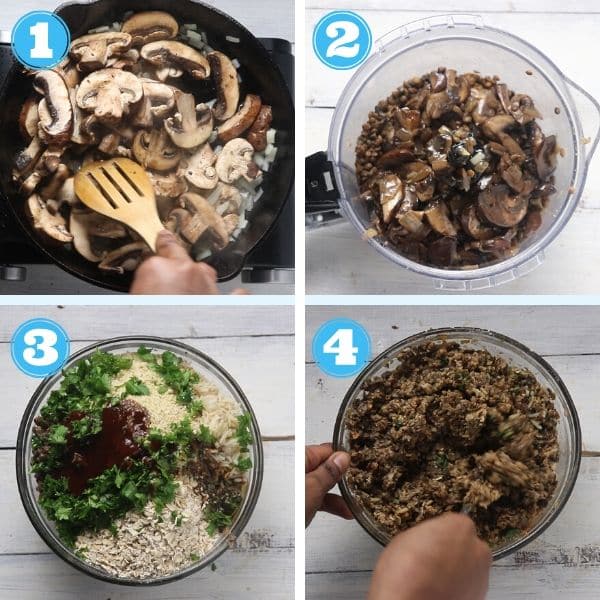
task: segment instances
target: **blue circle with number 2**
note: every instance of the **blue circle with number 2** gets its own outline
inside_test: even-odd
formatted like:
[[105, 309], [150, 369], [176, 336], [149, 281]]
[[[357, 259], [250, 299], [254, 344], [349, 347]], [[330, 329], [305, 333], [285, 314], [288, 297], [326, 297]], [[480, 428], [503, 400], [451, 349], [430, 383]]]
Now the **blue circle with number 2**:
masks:
[[57, 372], [64, 364], [70, 354], [70, 343], [68, 335], [59, 324], [51, 320], [43, 318], [38, 318], [23, 322], [16, 331], [11, 341], [11, 355], [16, 366], [24, 373], [32, 377], [42, 378]]
[[364, 61], [369, 54], [372, 46], [372, 35], [368, 24], [363, 18], [354, 12], [346, 11], [335, 11], [324, 16], [317, 24], [313, 33], [313, 48], [318, 58], [326, 65], [333, 69], [342, 70], [352, 69]]
[[70, 44], [70, 32], [65, 22], [56, 14], [46, 11], [32, 11], [20, 18], [13, 28], [11, 39], [13, 53], [19, 61], [28, 68], [37, 69], [48, 69], [59, 63], [67, 54]]
[[351, 376], [361, 371], [369, 360], [371, 352], [371, 343], [369, 335], [362, 325], [353, 320], [345, 318], [339, 318], [328, 321], [321, 326], [313, 338], [312, 347], [313, 357], [320, 369], [329, 375], [336, 377], [346, 377]]

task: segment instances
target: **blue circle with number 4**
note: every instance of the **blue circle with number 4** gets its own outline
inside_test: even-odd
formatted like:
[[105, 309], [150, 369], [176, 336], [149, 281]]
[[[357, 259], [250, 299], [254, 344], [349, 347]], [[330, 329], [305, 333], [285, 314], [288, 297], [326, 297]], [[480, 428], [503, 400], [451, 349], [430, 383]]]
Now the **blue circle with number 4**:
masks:
[[56, 14], [46, 11], [34, 11], [26, 14], [15, 24], [12, 31], [11, 42], [13, 53], [22, 64], [31, 69], [48, 69], [58, 64], [67, 54], [70, 44], [70, 32], [65, 22]]
[[313, 34], [313, 49], [319, 60], [329, 67], [338, 70], [345, 70], [354, 68], [364, 61], [370, 53], [372, 45], [372, 36], [370, 28], [366, 21], [356, 13], [348, 11], [335, 11], [324, 16], [316, 25]]
[[313, 338], [312, 347], [313, 357], [320, 369], [329, 375], [336, 377], [349, 377], [361, 371], [369, 360], [371, 352], [371, 343], [369, 335], [362, 325], [353, 320], [345, 318], [339, 318], [328, 321], [321, 326]]
[[56, 372], [63, 366], [70, 353], [70, 343], [68, 335], [59, 324], [51, 320], [43, 318], [36, 318], [22, 323], [14, 334], [11, 341], [11, 353], [14, 364], [24, 373], [32, 377], [43, 378]]

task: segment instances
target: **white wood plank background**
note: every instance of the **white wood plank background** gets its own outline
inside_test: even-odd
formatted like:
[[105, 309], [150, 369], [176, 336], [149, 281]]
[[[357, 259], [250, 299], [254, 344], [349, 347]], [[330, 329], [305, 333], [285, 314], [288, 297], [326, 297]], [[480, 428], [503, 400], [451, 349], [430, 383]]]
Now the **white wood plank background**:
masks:
[[[250, 8], [247, 0], [203, 0], [206, 4], [210, 4], [233, 17], [248, 28], [256, 37], [279, 37], [294, 42], [294, 21], [293, 0], [261, 0], [259, 9]], [[41, 267], [35, 266], [30, 267], [27, 282], [8, 282], [0, 281], [0, 294], [26, 294], [39, 293], [62, 294], [110, 294], [111, 292], [81, 281], [56, 266], [45, 266]], [[17, 20], [24, 14], [33, 10], [54, 10], [64, 0], [22, 0], [18, 2], [2, 2], [0, 13], [0, 30], [10, 31]], [[290, 284], [275, 283], [259, 284], [242, 284], [239, 276], [232, 281], [220, 284], [221, 293], [229, 293], [238, 287], [244, 287], [254, 294], [294, 294], [294, 286]]]
[[[348, 0], [342, 8], [356, 10], [370, 23], [374, 39], [405, 23], [436, 14], [465, 11], [481, 13], [486, 23], [524, 38], [550, 57], [565, 74], [597, 98], [600, 98], [600, 81], [594, 74], [594, 55], [589, 49], [597, 46], [597, 32], [600, 25], [600, 2], [589, 0], [566, 3], [559, 0], [492, 0], [476, 5], [468, 0], [451, 0], [441, 3], [430, 0], [405, 0], [401, 3], [390, 0]], [[397, 267], [361, 241], [349, 223], [343, 222], [331, 226], [307, 232], [306, 287], [309, 294], [346, 293], [424, 294], [436, 293], [431, 280]], [[600, 293], [600, 282], [595, 233], [600, 229], [600, 160], [598, 153], [592, 160], [586, 187], [579, 208], [565, 229], [547, 250], [545, 263], [535, 271], [510, 283], [479, 293], [540, 293]], [[334, 71], [321, 64], [312, 51], [310, 38], [315, 24], [324, 14], [338, 7], [336, 2], [325, 0], [308, 0], [306, 18], [307, 69], [306, 86], [306, 154], [327, 149], [329, 127], [334, 107], [344, 86], [354, 71]], [[580, 114], [583, 121], [590, 114], [587, 109]]]
[[[292, 598], [294, 545], [293, 521], [294, 495], [293, 312], [292, 307], [89, 307], [77, 306], [40, 308], [4, 306], [0, 323], [0, 380], [4, 382], [4, 411], [0, 426], [0, 600], [79, 600], [83, 598], [95, 600], [182, 600], [202, 597], [211, 600], [226, 600], [242, 597], [258, 600]], [[74, 349], [117, 335], [151, 335], [179, 340], [204, 351], [220, 363], [239, 383], [255, 409], [264, 440], [265, 456], [264, 484], [257, 507], [236, 548], [217, 560], [217, 571], [206, 570], [176, 583], [143, 591], [98, 582], [71, 568], [50, 552], [31, 525], [22, 507], [16, 486], [14, 460], [17, 428], [24, 409], [38, 382], [24, 377], [12, 364], [9, 347], [12, 334], [20, 322], [42, 315], [57, 320], [68, 330]]]
[[[492, 570], [489, 600], [559, 599], [590, 600], [597, 598], [600, 581], [600, 516], [591, 507], [596, 505], [600, 492], [600, 409], [597, 399], [597, 375], [600, 369], [600, 307], [377, 307], [349, 306], [343, 307], [308, 307], [306, 321], [306, 443], [331, 441], [337, 410], [353, 378], [339, 379], [328, 377], [314, 364], [311, 354], [312, 337], [322, 323], [334, 317], [348, 317], [362, 323], [371, 335], [374, 356], [399, 340], [423, 330], [446, 326], [473, 326], [491, 329], [512, 337], [546, 358], [563, 379], [575, 402], [582, 425], [584, 456], [574, 492], [565, 509], [550, 528], [537, 540], [521, 551], [496, 563]], [[381, 549], [359, 526], [324, 514], [319, 514], [307, 531], [306, 540], [307, 598], [354, 599], [364, 598], [374, 565]]]

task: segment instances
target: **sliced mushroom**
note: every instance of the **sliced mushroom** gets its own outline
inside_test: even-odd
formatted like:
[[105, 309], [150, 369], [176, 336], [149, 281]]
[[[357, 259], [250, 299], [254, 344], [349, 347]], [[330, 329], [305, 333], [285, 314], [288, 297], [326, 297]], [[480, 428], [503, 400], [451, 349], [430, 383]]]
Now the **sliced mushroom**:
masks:
[[205, 144], [192, 155], [183, 166], [183, 171], [185, 179], [198, 188], [209, 190], [215, 188], [219, 180], [215, 166], [214, 166], [217, 158], [209, 144]]
[[427, 100], [425, 111], [425, 114], [431, 119], [438, 119], [453, 109], [454, 104], [446, 91], [437, 93], [431, 94]]
[[219, 183], [218, 188], [218, 197], [214, 203], [215, 209], [221, 216], [239, 212], [241, 206], [242, 200], [241, 194], [238, 188], [224, 183]]
[[29, 144], [25, 149], [18, 153], [15, 159], [15, 164], [14, 177], [18, 178], [23, 176], [33, 169], [42, 154], [44, 150], [44, 145], [37, 135], [32, 138]]
[[117, 150], [120, 144], [121, 139], [119, 135], [115, 132], [110, 132], [103, 137], [98, 146], [98, 150], [110, 156], [113, 156], [117, 155]]
[[217, 249], [223, 249], [229, 242], [229, 235], [223, 219], [210, 204], [205, 198], [197, 194], [188, 192], [182, 195], [180, 199], [181, 207], [186, 209], [191, 215], [191, 219], [183, 228], [181, 232], [184, 238], [192, 244], [195, 244], [202, 236], [208, 236], [212, 245]]
[[35, 97], [31, 97], [26, 100], [21, 109], [19, 117], [19, 127], [21, 134], [25, 140], [29, 142], [37, 135], [39, 118], [38, 111], [38, 102]]
[[69, 224], [69, 230], [73, 237], [73, 246], [78, 253], [91, 262], [100, 262], [105, 256], [107, 252], [103, 245], [99, 244], [97, 238], [120, 239], [127, 237], [128, 234], [126, 228], [122, 224], [115, 221], [88, 209], [71, 209]]
[[66, 203], [72, 207], [76, 205], [79, 201], [74, 191], [74, 177], [70, 177], [66, 179], [62, 186], [58, 191], [56, 195], [56, 199], [61, 205]]
[[379, 157], [376, 164], [377, 167], [383, 169], [393, 169], [398, 167], [403, 163], [414, 161], [415, 157], [412, 151], [406, 148], [395, 148], [386, 152]]
[[397, 175], [391, 174], [387, 174], [379, 180], [379, 201], [381, 205], [384, 223], [389, 223], [398, 209], [404, 197], [404, 183]]
[[226, 229], [228, 235], [231, 236], [237, 228], [239, 226], [240, 218], [238, 214], [228, 214], [223, 217]]
[[140, 58], [140, 54], [139, 51], [131, 47], [128, 51], [121, 55], [112, 57], [108, 59], [106, 63], [106, 67], [118, 69], [129, 69], [133, 71], [133, 68], [137, 65]]
[[262, 103], [260, 97], [252, 94], [248, 94], [245, 99], [244, 103], [236, 114], [222, 124], [217, 128], [218, 136], [223, 142], [227, 142], [239, 136], [245, 131], [250, 128], [257, 118], [261, 108]]
[[455, 263], [457, 259], [457, 242], [455, 238], [449, 237], [442, 237], [430, 244], [427, 249], [428, 260], [434, 265], [442, 267], [448, 267]]
[[218, 101], [214, 108], [214, 115], [217, 120], [224, 121], [232, 117], [235, 113], [239, 104], [239, 87], [237, 70], [230, 59], [224, 54], [217, 51], [213, 51], [207, 55], [216, 89]]
[[551, 135], [546, 137], [540, 146], [536, 150], [534, 154], [536, 169], [539, 177], [542, 181], [546, 181], [556, 169], [557, 144], [555, 135]]
[[120, 32], [104, 32], [81, 36], [72, 42], [70, 50], [70, 55], [77, 63], [77, 68], [81, 71], [87, 72], [101, 69], [106, 66], [108, 59], [116, 55], [124, 55], [129, 49], [132, 42], [132, 38], [128, 33]]
[[163, 117], [171, 112], [175, 105], [175, 91], [173, 87], [150, 79], [142, 78], [141, 80], [144, 94], [144, 98], [150, 99], [151, 112], [154, 117], [158, 118]]
[[169, 77], [180, 77], [184, 71], [189, 73], [194, 79], [207, 79], [210, 75], [210, 66], [205, 56], [193, 48], [183, 43], [170, 40], [172, 41], [157, 41], [146, 44], [141, 48], [141, 54], [144, 59], [159, 68], [157, 75], [162, 82]]
[[188, 149], [197, 147], [205, 142], [211, 136], [213, 129], [213, 120], [212, 111], [206, 104], [201, 104], [196, 107], [194, 95], [190, 94], [176, 93], [176, 101], [178, 112], [175, 116], [167, 119], [164, 123], [165, 128], [173, 142], [179, 147]]
[[73, 238], [67, 229], [65, 219], [58, 213], [54, 214], [50, 212], [43, 199], [37, 194], [33, 194], [28, 198], [27, 205], [27, 209], [31, 217], [34, 229], [40, 232], [51, 241], [55, 242], [66, 243], [70, 242]]
[[446, 237], [456, 237], [458, 232], [456, 228], [450, 219], [447, 205], [441, 201], [440, 203], [436, 203], [425, 211], [425, 215], [432, 229]]
[[70, 171], [67, 165], [60, 163], [53, 175], [46, 185], [40, 189], [39, 195], [43, 200], [47, 201], [51, 199], [55, 199], [58, 192], [70, 175]]
[[165, 228], [174, 233], [182, 247], [184, 247], [188, 253], [190, 252], [192, 245], [184, 238], [182, 233], [183, 229], [187, 228], [191, 220], [192, 216], [190, 212], [184, 208], [183, 209], [179, 203], [175, 207], [170, 210], [166, 219]]
[[508, 186], [501, 184], [497, 184], [487, 188], [479, 193], [478, 200], [478, 205], [479, 209], [483, 215], [489, 222], [502, 227], [513, 227], [519, 223], [527, 214], [528, 204], [528, 197], [518, 194], [512, 193]]
[[149, 132], [142, 130], [137, 133], [134, 139], [132, 148], [135, 158], [144, 168], [148, 168], [160, 171], [165, 171], [174, 168], [179, 162], [181, 158], [181, 151], [171, 141], [165, 129], [155, 130]]
[[[76, 100], [77, 92], [75, 89], [70, 89], [69, 93], [71, 105], [73, 113], [73, 126], [70, 139], [73, 143], [81, 145], [95, 143], [96, 139], [95, 130], [95, 125], [88, 131], [83, 128], [83, 124], [87, 117], [89, 118], [78, 105]], [[91, 123], [86, 123], [91, 126]]]
[[178, 173], [174, 172], [169, 174], [159, 173], [151, 171], [146, 171], [152, 183], [156, 195], [161, 197], [175, 198], [186, 192], [188, 188], [186, 180]]
[[501, 136], [510, 128], [516, 126], [516, 122], [511, 115], [501, 114], [487, 119], [482, 125], [482, 130], [485, 135], [493, 139], [501, 140]]
[[263, 105], [256, 119], [252, 125], [246, 138], [257, 152], [262, 152], [267, 146], [267, 133], [271, 126], [273, 116], [271, 106], [267, 105]]
[[123, 115], [128, 113], [131, 105], [134, 105], [142, 99], [143, 93], [142, 84], [136, 76], [126, 71], [108, 68], [91, 73], [83, 80], [78, 89], [76, 98], [78, 106], [82, 109], [93, 113], [100, 122], [107, 124], [115, 124], [122, 119]]
[[138, 47], [148, 43], [163, 40], [172, 39], [176, 37], [179, 30], [178, 22], [168, 13], [161, 11], [146, 11], [132, 14], [122, 25], [121, 31], [130, 34], [132, 38], [132, 46]]
[[145, 257], [151, 253], [147, 245], [143, 242], [138, 241], [122, 246], [106, 255], [98, 265], [101, 270], [123, 274], [126, 272], [134, 271], [139, 265]]
[[34, 79], [34, 89], [44, 96], [45, 110], [41, 111], [38, 106], [39, 118], [39, 134], [46, 141], [58, 144], [64, 143], [69, 140], [73, 125], [73, 115], [67, 86], [61, 75], [55, 71], [49, 70], [38, 71]]
[[423, 221], [424, 213], [420, 211], [409, 210], [405, 212], [399, 212], [396, 217], [399, 224], [408, 232], [410, 239], [417, 241], [422, 241], [428, 236], [432, 229]]
[[536, 109], [532, 100], [528, 95], [520, 94], [514, 94], [510, 101], [508, 111], [520, 125], [524, 125], [538, 118], [542, 118], [542, 116], [537, 109]]
[[242, 138], [237, 138], [228, 142], [223, 148], [217, 158], [216, 165], [216, 172], [219, 179], [225, 183], [233, 183], [242, 177], [249, 181], [255, 178], [259, 174], [254, 174], [252, 159], [254, 151], [250, 143], [246, 140]]
[[461, 214], [461, 223], [466, 232], [473, 238], [477, 240], [485, 240], [490, 239], [497, 235], [497, 231], [494, 228], [484, 225], [481, 221], [478, 214], [476, 205], [472, 204], [467, 207]]

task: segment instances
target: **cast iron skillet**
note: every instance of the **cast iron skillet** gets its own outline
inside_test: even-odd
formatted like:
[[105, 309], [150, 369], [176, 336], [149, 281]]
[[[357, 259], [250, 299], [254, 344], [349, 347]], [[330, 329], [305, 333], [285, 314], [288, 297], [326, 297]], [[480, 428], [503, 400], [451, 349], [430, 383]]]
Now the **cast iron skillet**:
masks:
[[[229, 280], [240, 272], [249, 253], [271, 229], [290, 193], [294, 174], [294, 110], [290, 93], [279, 69], [260, 42], [243, 26], [227, 15], [211, 7], [192, 0], [178, 0], [174, 3], [163, 0], [97, 0], [89, 3], [71, 3], [60, 6], [55, 12], [62, 17], [70, 28], [72, 39], [84, 34], [90, 29], [117, 21], [121, 22], [126, 11], [163, 10], [173, 15], [180, 23], [196, 23], [199, 29], [207, 33], [209, 45], [232, 58], [237, 58], [241, 65], [239, 71], [242, 77], [241, 99], [249, 92], [260, 94], [263, 102], [273, 107], [273, 127], [278, 130], [277, 142], [278, 150], [276, 159], [269, 172], [265, 174], [262, 186], [264, 193], [249, 215], [248, 225], [238, 238], [224, 250], [214, 254], [206, 261], [217, 270], [219, 281]], [[27, 145], [18, 131], [18, 117], [22, 104], [33, 91], [31, 79], [16, 61], [11, 67], [0, 91], [0, 191], [3, 201], [7, 202], [19, 223], [35, 244], [63, 269], [93, 284], [117, 291], [128, 291], [133, 274], [121, 275], [103, 272], [68, 247], [49, 245], [33, 228], [25, 211], [25, 198], [13, 181], [11, 174], [15, 155]], [[186, 79], [181, 81], [201, 99], [203, 95], [215, 97], [205, 83]], [[240, 39], [239, 44], [226, 40], [227, 36]]]

